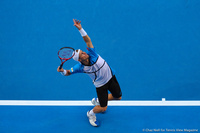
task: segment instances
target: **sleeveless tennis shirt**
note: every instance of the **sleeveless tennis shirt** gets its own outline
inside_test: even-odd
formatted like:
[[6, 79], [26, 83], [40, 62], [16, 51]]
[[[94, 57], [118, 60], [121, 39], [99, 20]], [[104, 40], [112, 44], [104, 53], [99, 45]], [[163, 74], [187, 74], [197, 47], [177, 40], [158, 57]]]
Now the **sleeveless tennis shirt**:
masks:
[[70, 70], [71, 74], [78, 73], [84, 73], [88, 74], [88, 75], [92, 80], [95, 86], [96, 87], [100, 87], [104, 85], [111, 79], [114, 74], [112, 68], [110, 68], [106, 61], [100, 56], [96, 53], [94, 48], [88, 48], [88, 50], [87, 54], [89, 55], [90, 63], [91, 65], [90, 66], [86, 66], [82, 64], [77, 64], [73, 67]]

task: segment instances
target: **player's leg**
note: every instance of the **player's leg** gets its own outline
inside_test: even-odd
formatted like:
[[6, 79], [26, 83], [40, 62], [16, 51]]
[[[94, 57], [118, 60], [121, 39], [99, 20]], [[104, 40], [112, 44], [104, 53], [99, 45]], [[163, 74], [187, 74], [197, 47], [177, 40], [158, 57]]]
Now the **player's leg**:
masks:
[[121, 100], [122, 98], [122, 94], [120, 86], [115, 76], [114, 75], [110, 81], [109, 89], [108, 89], [111, 93], [112, 94], [108, 94], [108, 100]]
[[[112, 94], [108, 94], [108, 101], [113, 100], [121, 100], [122, 98], [122, 94], [121, 89], [117, 80], [115, 76], [113, 76], [110, 81], [106, 84], [106, 86], [111, 93]], [[93, 98], [91, 102], [92, 102], [92, 104], [96, 106], [96, 105], [100, 105], [99, 98]]]
[[[121, 100], [123, 98], [121, 97], [117, 98], [113, 97], [113, 95], [112, 94], [108, 94], [108, 101], [115, 100]], [[96, 106], [99, 105], [100, 105], [98, 97], [97, 98], [93, 98], [91, 102], [92, 102], [92, 104]]]
[[103, 107], [102, 107], [99, 105], [98, 105], [94, 107], [93, 110], [94, 113], [101, 113], [106, 111], [107, 110], [107, 106]]
[[112, 94], [108, 94], [108, 98], [109, 102], [111, 100], [121, 100], [123, 98], [121, 97], [117, 98], [113, 97], [113, 95]]
[[107, 110], [108, 96], [108, 92], [107, 87], [108, 85], [107, 84], [101, 87], [97, 88], [96, 89], [99, 102], [99, 105], [96, 106], [91, 110], [87, 112], [87, 115], [89, 119], [90, 124], [93, 126], [98, 126], [99, 124], [97, 120], [96, 119], [96, 115], [94, 114], [104, 112]]

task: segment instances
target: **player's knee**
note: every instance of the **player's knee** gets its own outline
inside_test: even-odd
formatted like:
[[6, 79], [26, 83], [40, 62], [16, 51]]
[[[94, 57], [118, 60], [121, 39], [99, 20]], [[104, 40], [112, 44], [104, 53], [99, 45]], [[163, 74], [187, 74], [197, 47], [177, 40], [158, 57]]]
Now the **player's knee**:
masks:
[[100, 108], [102, 108], [102, 112], [105, 112], [107, 110], [107, 106], [103, 107]]
[[117, 97], [119, 98], [114, 98], [114, 100], [121, 100], [123, 98], [121, 97]]

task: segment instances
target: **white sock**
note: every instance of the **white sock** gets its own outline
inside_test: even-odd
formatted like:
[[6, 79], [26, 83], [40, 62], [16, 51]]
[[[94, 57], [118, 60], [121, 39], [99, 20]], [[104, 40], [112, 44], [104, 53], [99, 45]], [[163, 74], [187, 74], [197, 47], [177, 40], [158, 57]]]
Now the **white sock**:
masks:
[[93, 109], [89, 111], [89, 115], [95, 115], [95, 112], [94, 114]]

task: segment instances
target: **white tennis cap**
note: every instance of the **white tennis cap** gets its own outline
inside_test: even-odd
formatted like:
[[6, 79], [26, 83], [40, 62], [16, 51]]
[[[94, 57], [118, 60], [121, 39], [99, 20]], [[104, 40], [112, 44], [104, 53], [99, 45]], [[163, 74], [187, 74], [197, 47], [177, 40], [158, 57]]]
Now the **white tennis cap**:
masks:
[[[79, 57], [80, 49], [76, 50], [72, 53], [74, 54], [73, 59], [76, 61], [78, 61]], [[75, 51], [75, 55], [74, 53]]]

